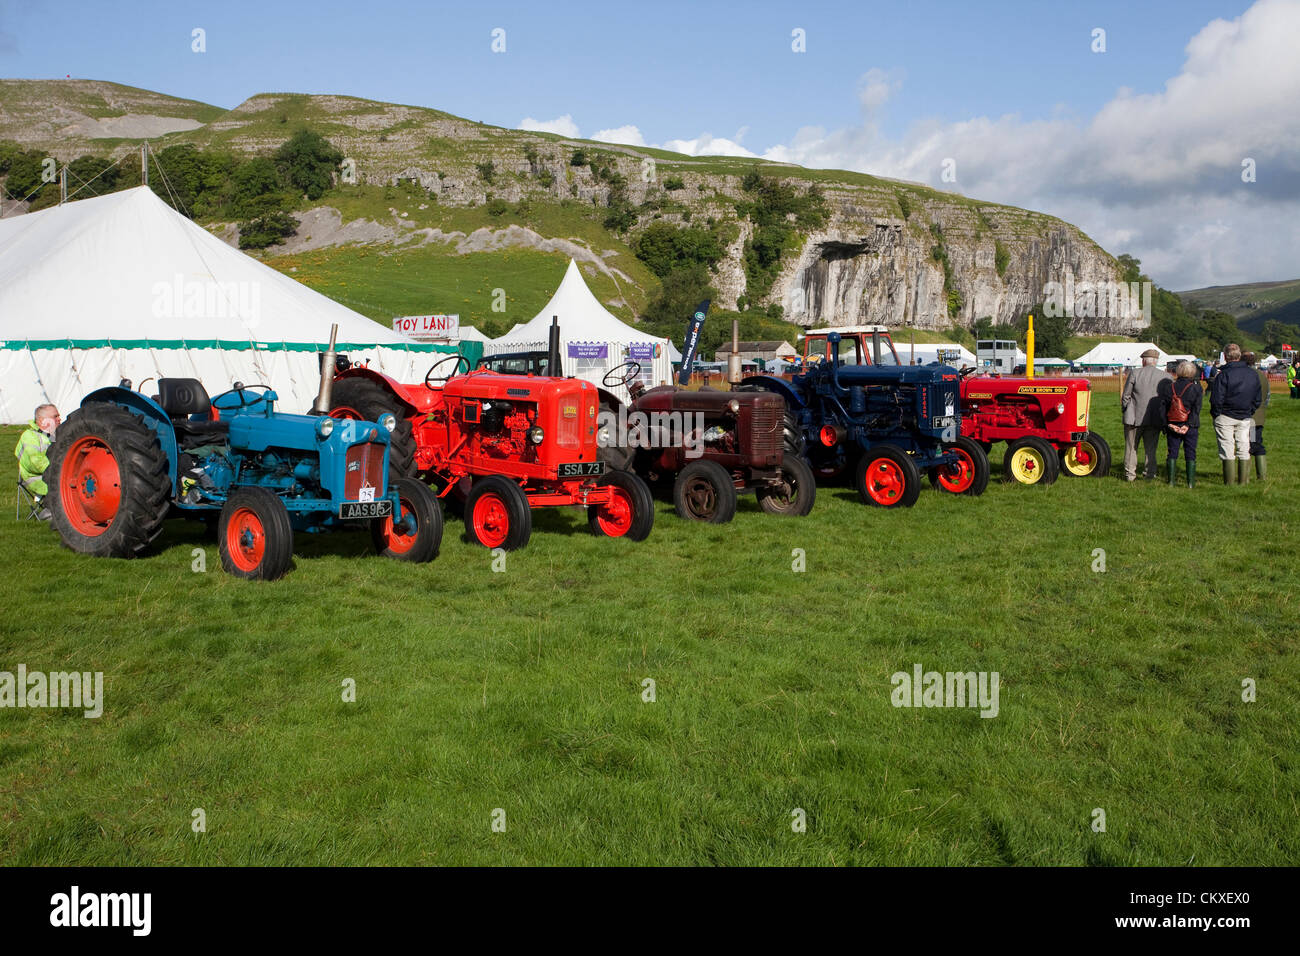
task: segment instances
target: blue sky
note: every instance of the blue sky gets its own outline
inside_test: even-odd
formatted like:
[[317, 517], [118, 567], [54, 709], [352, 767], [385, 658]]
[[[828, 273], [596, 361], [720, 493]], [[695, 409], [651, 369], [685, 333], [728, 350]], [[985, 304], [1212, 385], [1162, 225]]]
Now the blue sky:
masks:
[[[637, 127], [631, 140], [695, 151], [746, 151], [815, 166], [842, 166], [922, 181], [983, 198], [1040, 208], [1079, 223], [1112, 251], [1134, 251], [1170, 285], [1292, 277], [1285, 259], [1244, 256], [1232, 264], [1208, 256], [1218, 231], [1185, 236], [1184, 249], [1169, 238], [1171, 207], [1156, 224], [1148, 195], [1180, 193], [1183, 209], [1203, 209], [1196, 191], [1206, 170], [1173, 170], [1174, 181], [1152, 185], [1135, 173], [1129, 190], [1100, 189], [1090, 204], [1089, 185], [1070, 170], [1026, 178], [1008, 173], [1017, 138], [1041, 151], [1040, 162], [1067, 164], [1067, 153], [1113, 155], [1116, 143], [1072, 142], [1096, 135], [1097, 118], [1120, 99], [1154, 97], [1148, 116], [1133, 115], [1132, 140], [1168, 115], [1170, 135], [1182, 135], [1188, 124], [1162, 96], [1189, 61], [1189, 43], [1217, 20], [1234, 23], [1252, 4], [1230, 0], [1160, 0], [1146, 3], [1096, 2], [626, 3], [223, 3], [22, 3], [0, 0], [0, 76], [108, 79], [231, 108], [259, 91], [329, 92], [428, 106], [502, 126], [519, 126], [527, 118], [587, 136], [620, 127]], [[1258, 26], [1233, 42], [1263, 44], [1291, 20], [1297, 0], [1262, 0]], [[1008, 156], [1000, 158], [973, 128], [981, 124], [1006, 135]], [[938, 158], [950, 156], [969, 172], [954, 184], [940, 182]], [[1267, 147], [1281, 151], [1291, 143], [1291, 126], [1270, 132]], [[194, 27], [206, 30], [207, 52], [190, 52]], [[1091, 50], [1093, 28], [1107, 30], [1104, 56]], [[493, 28], [506, 30], [506, 53], [491, 52]], [[806, 31], [806, 53], [793, 53], [791, 31]], [[1261, 148], [1246, 134], [1237, 152], [1245, 156]], [[1213, 49], [1208, 61], [1230, 61], [1230, 51]], [[1212, 78], [1213, 88], [1231, 88], [1232, 77]], [[1229, 181], [1236, 154], [1221, 158]], [[1263, 188], [1238, 199], [1265, 202]]]

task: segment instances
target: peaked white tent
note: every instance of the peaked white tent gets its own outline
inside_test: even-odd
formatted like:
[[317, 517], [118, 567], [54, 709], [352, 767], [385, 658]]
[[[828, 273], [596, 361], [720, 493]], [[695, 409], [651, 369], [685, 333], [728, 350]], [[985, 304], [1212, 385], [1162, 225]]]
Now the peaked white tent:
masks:
[[1141, 352], [1154, 348], [1160, 354], [1156, 364], [1163, 367], [1169, 357], [1152, 343], [1146, 342], [1101, 342], [1088, 352], [1074, 361], [1076, 367], [1095, 370], [1104, 369], [1114, 369], [1141, 366]]
[[404, 381], [419, 381], [437, 355], [455, 348], [415, 343], [236, 250], [169, 207], [146, 187], [141, 187], [0, 221], [0, 423], [27, 422], [37, 404], [52, 401], [66, 416], [89, 391], [129, 378], [135, 385], [164, 376], [199, 378], [213, 395], [237, 381], [274, 387], [286, 412], [308, 410], [319, 386], [318, 352], [324, 350], [332, 323], [338, 323], [340, 350]]
[[461, 324], [459, 327], [458, 341], [466, 341], [486, 343], [492, 340], [489, 337], [473, 326]]
[[[558, 318], [561, 334], [561, 364], [564, 375], [581, 378], [599, 385], [606, 372], [630, 360], [636, 361], [642, 366], [641, 381], [648, 387], [672, 380], [672, 371], [669, 340], [653, 336], [623, 322], [607, 310], [594, 296], [583, 279], [575, 261], [571, 259], [561, 283], [545, 307], [531, 320], [485, 345], [485, 355], [522, 351], [545, 350], [548, 346], [552, 317]], [[626, 388], [612, 390], [626, 400]]]

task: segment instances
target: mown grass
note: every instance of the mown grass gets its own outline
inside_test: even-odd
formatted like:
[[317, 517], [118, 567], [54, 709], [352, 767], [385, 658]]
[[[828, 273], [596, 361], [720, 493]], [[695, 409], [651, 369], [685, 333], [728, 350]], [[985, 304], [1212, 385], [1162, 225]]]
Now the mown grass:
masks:
[[[530, 546], [508, 557], [504, 574], [449, 521], [440, 559], [415, 567], [374, 558], [364, 534], [299, 539], [295, 571], [278, 583], [256, 585], [227, 577], [199, 527], [175, 522], [155, 552], [135, 562], [83, 558], [62, 549], [45, 526], [0, 522], [9, 600], [0, 633], [0, 670], [103, 670], [107, 704], [99, 720], [64, 711], [0, 710], [0, 861], [24, 864], [1287, 864], [1300, 852], [1295, 705], [1300, 688], [1293, 591], [1300, 405], [1281, 398], [1269, 412], [1271, 481], [1234, 489], [1218, 484], [1212, 436], [1202, 434], [1200, 488], [1065, 478], [1049, 489], [994, 486], [979, 500], [925, 493], [911, 511], [868, 510], [848, 488], [823, 488], [808, 519], [775, 520], [746, 501], [730, 526], [683, 524], [661, 500], [654, 534], [643, 544], [592, 538], [578, 513], [540, 512]], [[926, 669], [1000, 672], [1000, 714], [890, 706], [890, 675], [919, 663]], [[1116, 395], [1099, 393], [1094, 424], [1121, 449]], [[1242, 702], [1242, 679], [1258, 681], [1258, 701]], [[807, 811], [807, 833], [791, 831], [793, 809]], [[356, 680], [357, 703], [340, 700], [344, 679]], [[206, 811], [207, 832], [191, 832], [193, 809]], [[1106, 833], [1091, 830], [1094, 807], [1106, 811]], [[807, 571], [792, 572], [794, 548], [805, 549]], [[194, 548], [206, 555], [207, 573], [191, 571]], [[644, 679], [656, 681], [656, 702], [642, 702]], [[492, 832], [494, 809], [505, 810], [506, 832]], [[1106, 572], [1094, 573], [1095, 549], [1105, 549]]]

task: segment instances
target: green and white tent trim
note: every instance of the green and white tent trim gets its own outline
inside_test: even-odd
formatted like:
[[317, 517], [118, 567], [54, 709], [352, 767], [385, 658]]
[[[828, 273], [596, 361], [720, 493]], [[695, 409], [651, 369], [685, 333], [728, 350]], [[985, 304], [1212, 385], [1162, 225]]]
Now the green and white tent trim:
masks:
[[[168, 207], [145, 186], [0, 221], [0, 423], [27, 423], [37, 405], [51, 401], [67, 416], [90, 391], [128, 379], [137, 387], [161, 377], [198, 377], [212, 395], [228, 389], [234, 381], [273, 386], [285, 411], [302, 412], [310, 408], [319, 385], [318, 354], [325, 349], [332, 323], [338, 325], [338, 350], [402, 381], [420, 381], [440, 353], [456, 352], [456, 347], [414, 342], [240, 252]], [[481, 352], [480, 343], [465, 343], [473, 363]]]

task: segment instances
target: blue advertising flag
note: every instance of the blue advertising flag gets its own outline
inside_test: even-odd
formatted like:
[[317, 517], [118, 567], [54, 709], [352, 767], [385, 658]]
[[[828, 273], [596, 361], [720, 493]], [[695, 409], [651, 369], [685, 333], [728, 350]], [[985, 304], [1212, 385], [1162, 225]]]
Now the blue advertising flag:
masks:
[[711, 301], [706, 299], [696, 309], [687, 327], [683, 352], [683, 358], [679, 378], [680, 384], [684, 385], [688, 384], [697, 352], [700, 333], [703, 324]]

